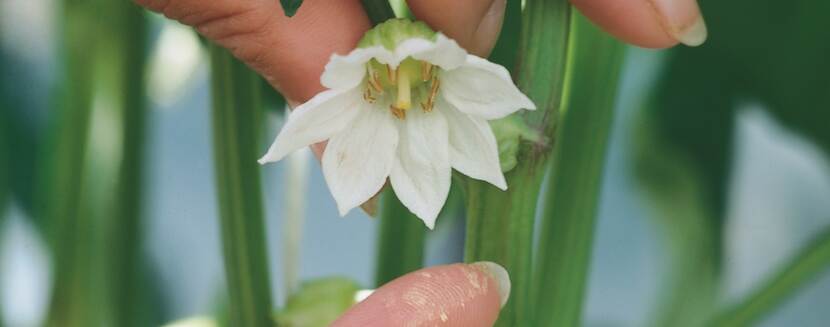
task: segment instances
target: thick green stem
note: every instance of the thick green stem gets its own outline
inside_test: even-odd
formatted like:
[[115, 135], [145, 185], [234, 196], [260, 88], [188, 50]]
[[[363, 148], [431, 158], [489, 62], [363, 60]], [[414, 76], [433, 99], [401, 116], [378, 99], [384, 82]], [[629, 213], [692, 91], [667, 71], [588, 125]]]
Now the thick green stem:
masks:
[[739, 303], [718, 315], [712, 320], [711, 326], [726, 326], [730, 327], [743, 326], [751, 326], [778, 307], [782, 303], [787, 300], [808, 283], [814, 280], [830, 268], [830, 229], [827, 229], [806, 247], [787, 265], [765, 284]]
[[532, 302], [530, 293], [531, 283], [533, 228], [538, 196], [547, 161], [551, 151], [550, 143], [553, 139], [562, 94], [567, 48], [570, 6], [566, 0], [528, 0], [523, 15], [522, 35], [518, 60], [518, 86], [537, 104], [538, 110], [523, 113], [523, 118], [528, 127], [543, 133], [545, 138], [536, 142], [524, 141], [520, 147], [517, 166], [506, 174], [509, 189], [505, 192], [483, 182], [471, 181], [466, 185], [467, 207], [467, 230], [465, 248], [465, 261], [470, 262], [485, 260], [497, 262], [507, 269], [511, 277], [512, 287], [510, 299], [500, 314], [497, 326], [525, 326], [531, 323]]
[[535, 282], [535, 298], [537, 307], [535, 325], [544, 326], [579, 326], [582, 314], [582, 307], [592, 251], [592, 243], [604, 161], [624, 49], [622, 45], [602, 32], [575, 11], [571, 33], [566, 99], [558, 133], [548, 192], [545, 197], [545, 208], [541, 225]]
[[226, 277], [230, 303], [230, 321], [232, 326], [273, 326], [271, 301], [265, 238], [259, 167], [256, 162], [259, 152], [258, 144], [261, 109], [261, 85], [257, 76], [223, 49], [211, 45], [210, 51], [212, 72], [213, 130], [215, 167]]
[[404, 274], [421, 268], [423, 264], [426, 228], [420, 219], [411, 213], [397, 198], [391, 188], [387, 188], [383, 193], [382, 198], [378, 246], [378, 257], [375, 278], [376, 286], [382, 285]]

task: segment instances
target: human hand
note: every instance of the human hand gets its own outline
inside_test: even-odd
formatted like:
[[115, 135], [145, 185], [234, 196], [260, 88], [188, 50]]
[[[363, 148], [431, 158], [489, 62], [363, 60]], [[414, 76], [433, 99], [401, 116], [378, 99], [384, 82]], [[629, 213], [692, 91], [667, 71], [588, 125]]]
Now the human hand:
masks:
[[[332, 53], [344, 55], [353, 49], [356, 43], [371, 26], [359, 0], [306, 0], [294, 17], [289, 18], [284, 15], [279, 0], [134, 0], [138, 4], [193, 27], [207, 38], [232, 51], [235, 56], [248, 64], [284, 95], [292, 105], [304, 102], [324, 89], [318, 80]], [[571, 0], [574, 5], [602, 28], [620, 39], [635, 45], [652, 48], [663, 48], [676, 45], [680, 41], [692, 45], [701, 44], [706, 37], [706, 31], [696, 0]], [[408, 4], [416, 17], [455, 40], [473, 54], [484, 58], [493, 49], [501, 27], [506, 0], [408, 0]]]

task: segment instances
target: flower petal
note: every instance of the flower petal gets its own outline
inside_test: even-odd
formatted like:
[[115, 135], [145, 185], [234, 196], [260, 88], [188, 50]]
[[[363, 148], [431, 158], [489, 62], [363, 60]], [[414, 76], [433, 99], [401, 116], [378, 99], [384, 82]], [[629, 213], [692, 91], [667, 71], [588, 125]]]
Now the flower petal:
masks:
[[449, 156], [452, 167], [464, 174], [472, 178], [488, 182], [503, 190], [507, 190], [507, 185], [501, 169], [497, 141], [487, 121], [481, 118], [468, 115], [461, 112], [445, 101], [439, 100], [435, 108], [442, 111], [446, 118], [449, 130]]
[[379, 46], [365, 48], [359, 48], [355, 49], [345, 56], [333, 55], [327, 64], [323, 73], [320, 79], [323, 86], [330, 89], [347, 89], [356, 87], [362, 82], [366, 72], [366, 63], [373, 58], [388, 61], [396, 57], [391, 51]]
[[453, 40], [448, 38], [442, 34], [438, 33], [435, 41], [431, 47], [418, 49], [404, 49], [406, 42], [402, 43], [395, 52], [399, 55], [407, 54], [405, 56], [411, 56], [416, 59], [426, 61], [443, 69], [448, 70], [455, 69], [464, 64], [468, 53]]
[[468, 55], [465, 64], [453, 70], [445, 71], [441, 76], [441, 95], [450, 103], [462, 112], [490, 120], [502, 118], [520, 109], [534, 110], [536, 108], [532, 101], [519, 90], [513, 83], [508, 71], [503, 67], [472, 55]]
[[359, 89], [345, 90], [329, 90], [319, 93], [307, 102], [299, 106], [288, 115], [288, 119], [266, 154], [259, 160], [260, 164], [278, 161], [291, 152], [306, 146], [326, 140], [342, 130], [349, 124], [365, 104], [362, 98], [362, 93]]
[[396, 160], [390, 175], [390, 182], [400, 201], [412, 212], [421, 219], [430, 229], [434, 228], [435, 221], [446, 200], [450, 188], [451, 168], [449, 164], [448, 135], [447, 123], [441, 112], [435, 110], [429, 113], [425, 113], [420, 110], [408, 110], [406, 120], [399, 122], [400, 130], [400, 140]]
[[330, 190], [337, 203], [340, 214], [345, 215], [349, 211], [367, 201], [379, 191], [384, 184], [392, 169], [398, 144], [398, 129], [392, 115], [385, 107], [381, 108], [375, 106], [367, 108], [360, 108], [361, 112], [347, 128], [330, 139], [322, 158], [322, 166], [324, 175]]

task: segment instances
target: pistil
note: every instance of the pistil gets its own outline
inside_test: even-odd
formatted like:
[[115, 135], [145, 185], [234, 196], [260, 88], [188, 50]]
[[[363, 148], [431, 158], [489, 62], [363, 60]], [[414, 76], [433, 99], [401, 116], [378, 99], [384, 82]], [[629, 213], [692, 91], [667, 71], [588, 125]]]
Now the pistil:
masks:
[[406, 70], [398, 70], [396, 75], [397, 97], [395, 103], [390, 107], [393, 114], [400, 119], [405, 119], [405, 111], [411, 108], [411, 93], [409, 76]]

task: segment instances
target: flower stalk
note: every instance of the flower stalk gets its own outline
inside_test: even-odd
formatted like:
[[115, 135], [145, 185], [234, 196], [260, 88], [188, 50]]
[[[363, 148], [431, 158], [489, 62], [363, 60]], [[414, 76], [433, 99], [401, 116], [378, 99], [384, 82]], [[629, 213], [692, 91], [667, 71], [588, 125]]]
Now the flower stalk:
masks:
[[582, 307], [591, 257], [595, 222], [606, 149], [611, 126], [619, 76], [624, 50], [623, 45], [602, 32], [578, 12], [573, 10], [566, 83], [566, 93], [557, 134], [554, 159], [549, 176], [549, 188], [545, 196], [534, 282], [536, 306], [534, 324], [541, 326], [581, 326]]
[[[380, 286], [404, 274], [422, 268], [424, 257], [424, 245], [426, 233], [426, 229], [408, 209], [397, 198], [392, 190], [388, 189], [383, 191], [378, 233], [378, 249], [375, 274], [375, 286]], [[388, 0], [363, 0], [362, 3], [374, 25], [396, 17]]]
[[259, 127], [261, 111], [261, 84], [257, 76], [225, 50], [212, 45], [210, 51], [212, 74], [212, 106], [215, 167], [226, 277], [228, 286], [231, 326], [273, 326], [270, 287], [264, 230], [263, 210], [260, 183], [260, 172], [255, 160], [258, 153]]

